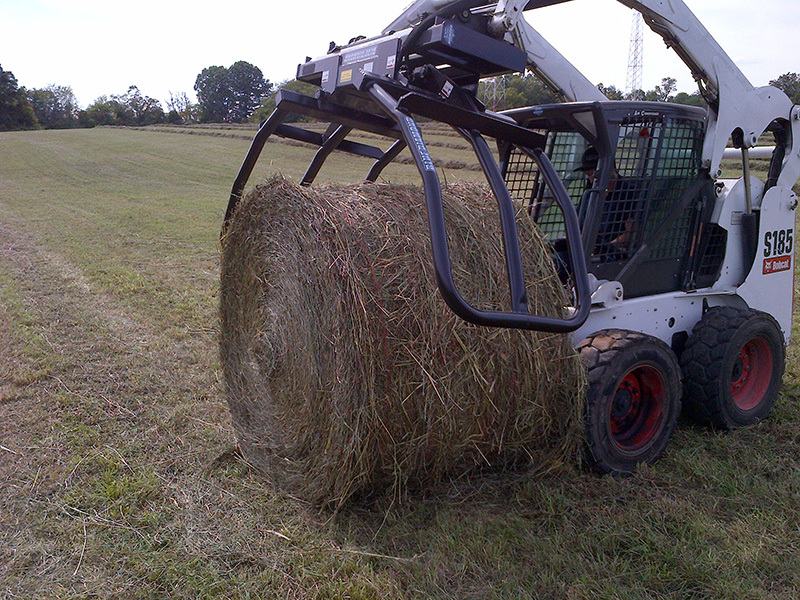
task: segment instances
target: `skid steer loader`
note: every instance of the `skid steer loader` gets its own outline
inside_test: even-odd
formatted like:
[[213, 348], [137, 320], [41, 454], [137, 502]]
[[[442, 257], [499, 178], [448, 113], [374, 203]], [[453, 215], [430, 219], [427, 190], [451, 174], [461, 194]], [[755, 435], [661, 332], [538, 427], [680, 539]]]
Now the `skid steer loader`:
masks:
[[[529, 24], [522, 13], [570, 0], [417, 0], [374, 38], [357, 38], [299, 66], [296, 79], [319, 87], [314, 98], [286, 90], [278, 92], [275, 111], [260, 127], [233, 186], [225, 218], [227, 225], [267, 138], [275, 135], [319, 146], [301, 182], [310, 185], [334, 149], [374, 160], [365, 180], [372, 181], [407, 147], [422, 178], [430, 230], [431, 252], [443, 301], [460, 317], [477, 325], [570, 333], [588, 368], [585, 448], [588, 463], [599, 472], [630, 473], [638, 463], [656, 461], [667, 445], [681, 409], [719, 429], [751, 425], [769, 414], [780, 388], [792, 320], [796, 196], [791, 189], [800, 175], [800, 109], [775, 87], [754, 88], [681, 0], [618, 0], [639, 12], [691, 70], [709, 110], [669, 103], [610, 101]], [[453, 281], [438, 175], [417, 123], [420, 117], [449, 125], [471, 144], [496, 199], [505, 248], [510, 297], [506, 311], [482, 311], [466, 303]], [[529, 313], [515, 221], [515, 202], [526, 206], [549, 242], [558, 273], [574, 300], [559, 319]], [[529, 69], [565, 102], [496, 112], [488, 111], [476, 97], [479, 79]], [[289, 115], [301, 115], [331, 124], [324, 135], [287, 122]], [[390, 139], [388, 150], [347, 139], [354, 129]], [[732, 153], [742, 161], [742, 177], [722, 180], [721, 161]], [[750, 174], [750, 157], [766, 153], [770, 165], [764, 182]], [[765, 134], [775, 142], [768, 150], [755, 145]], [[496, 142], [497, 161], [486, 139]]]

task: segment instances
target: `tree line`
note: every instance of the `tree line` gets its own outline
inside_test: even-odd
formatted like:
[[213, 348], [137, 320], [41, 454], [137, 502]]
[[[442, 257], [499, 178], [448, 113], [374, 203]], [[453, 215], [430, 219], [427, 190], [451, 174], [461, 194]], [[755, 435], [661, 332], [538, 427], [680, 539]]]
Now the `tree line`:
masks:
[[194, 87], [198, 102], [192, 102], [186, 93], [172, 94], [166, 102], [166, 111], [160, 100], [145, 95], [133, 84], [124, 94], [99, 97], [85, 109], [81, 109], [71, 87], [54, 85], [41, 89], [27, 89], [19, 84], [13, 73], [0, 67], [0, 131], [34, 129], [87, 128], [106, 125], [127, 126], [143, 126], [163, 123], [222, 122], [237, 123], [246, 122], [269, 97], [273, 86], [264, 76], [259, 68], [245, 61], [238, 61], [229, 67], [213, 66], [206, 68], [197, 76]]
[[[483, 81], [479, 87], [479, 97], [491, 110], [500, 110], [558, 102], [554, 93], [541, 81], [531, 73], [523, 75], [505, 75], [492, 85]], [[597, 84], [598, 89], [611, 100], [651, 101], [656, 102], [672, 102], [703, 107], [708, 107], [698, 90], [694, 93], [678, 92], [676, 78], [666, 77], [651, 90], [635, 90], [626, 93], [612, 85]], [[794, 78], [798, 81], [795, 103], [800, 103], [800, 76], [792, 73], [781, 77], [789, 79]], [[503, 91], [498, 93], [497, 88]]]
[[[142, 126], [163, 123], [181, 124], [201, 122], [239, 123], [264, 120], [275, 107], [275, 93], [283, 88], [308, 93], [313, 87], [294, 80], [275, 85], [265, 78], [259, 68], [245, 61], [238, 61], [229, 67], [209, 66], [198, 74], [194, 85], [197, 101], [193, 103], [186, 93], [170, 94], [165, 110], [160, 101], [145, 95], [134, 84], [122, 95], [101, 96], [85, 109], [79, 108], [75, 95], [69, 86], [52, 85], [42, 89], [27, 89], [19, 84], [11, 71], [4, 70], [0, 64], [0, 131], [32, 129], [86, 128], [105, 125]], [[479, 98], [492, 110], [498, 110], [557, 102], [557, 98], [539, 79], [529, 73], [524, 75], [505, 75], [491, 86], [482, 81], [478, 91]], [[597, 85], [609, 99], [673, 102], [705, 107], [705, 102], [699, 93], [676, 92], [676, 79], [667, 76], [652, 90], [638, 90], [625, 94], [614, 86]], [[800, 104], [800, 74], [787, 73], [770, 82], [788, 95], [795, 104]]]

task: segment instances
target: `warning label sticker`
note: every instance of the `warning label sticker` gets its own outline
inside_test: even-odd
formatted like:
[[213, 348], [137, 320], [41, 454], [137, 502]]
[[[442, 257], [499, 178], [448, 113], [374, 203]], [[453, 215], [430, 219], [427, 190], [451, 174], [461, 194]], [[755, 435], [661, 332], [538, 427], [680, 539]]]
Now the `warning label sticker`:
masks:
[[788, 271], [791, 267], [791, 255], [787, 255], [785, 256], [775, 257], [764, 259], [763, 266], [763, 274], [770, 274], [783, 271]]
[[344, 66], [374, 58], [377, 55], [378, 45], [370, 46], [365, 48], [361, 48], [354, 51], [343, 54], [342, 66]]

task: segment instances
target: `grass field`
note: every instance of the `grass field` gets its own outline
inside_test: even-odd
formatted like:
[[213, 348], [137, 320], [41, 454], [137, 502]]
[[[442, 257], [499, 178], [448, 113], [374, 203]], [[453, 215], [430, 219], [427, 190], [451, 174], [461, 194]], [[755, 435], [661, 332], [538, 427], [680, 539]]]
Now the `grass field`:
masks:
[[[217, 352], [218, 233], [231, 183], [249, 144], [249, 132], [233, 137], [112, 129], [0, 133], [0, 598], [345, 598], [790, 599], [800, 597], [800, 375], [797, 347], [790, 346], [783, 393], [769, 421], [725, 435], [681, 423], [665, 458], [628, 479], [601, 478], [569, 467], [543, 478], [491, 474], [448, 484], [401, 504], [355, 505], [333, 516], [280, 492], [239, 460], [221, 386]], [[309, 158], [308, 149], [270, 143], [256, 175], [278, 169], [296, 178]], [[358, 181], [369, 164], [336, 154], [320, 177]], [[416, 180], [414, 166], [399, 164], [386, 173], [390, 181]], [[447, 180], [478, 177], [474, 171], [453, 169]]]

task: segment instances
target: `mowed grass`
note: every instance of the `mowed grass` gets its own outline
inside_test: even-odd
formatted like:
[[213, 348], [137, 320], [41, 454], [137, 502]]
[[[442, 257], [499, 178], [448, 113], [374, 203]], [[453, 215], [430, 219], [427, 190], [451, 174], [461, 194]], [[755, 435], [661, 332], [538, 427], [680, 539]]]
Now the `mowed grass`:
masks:
[[[535, 480], [524, 473], [479, 475], [468, 481], [450, 482], [398, 505], [386, 500], [329, 514], [284, 494], [239, 460], [221, 385], [217, 351], [218, 232], [231, 184], [249, 143], [244, 139], [113, 129], [0, 133], [0, 598], [538, 598], [611, 599], [682, 598], [763, 599], [800, 597], [800, 370], [796, 346], [790, 347], [784, 390], [771, 418], [758, 426], [723, 435], [682, 422], [664, 459], [627, 479], [599, 478], [574, 467]], [[254, 179], [277, 169], [298, 178], [310, 158], [308, 149], [269, 143]], [[370, 163], [337, 153], [319, 178], [358, 182]], [[389, 181], [417, 181], [413, 166], [397, 165], [385, 174]], [[475, 177], [473, 172], [454, 170], [446, 178]]]

